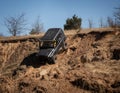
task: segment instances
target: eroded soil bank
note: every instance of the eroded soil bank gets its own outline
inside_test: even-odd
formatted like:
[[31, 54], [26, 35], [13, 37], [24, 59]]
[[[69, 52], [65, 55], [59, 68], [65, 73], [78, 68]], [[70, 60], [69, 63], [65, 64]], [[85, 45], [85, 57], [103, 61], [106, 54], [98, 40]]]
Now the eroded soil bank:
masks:
[[120, 93], [120, 33], [118, 32], [104, 31], [102, 32], [92, 31], [88, 33], [79, 33], [71, 35], [67, 35], [67, 40], [66, 40], [68, 47], [69, 48], [65, 51], [60, 50], [59, 54], [57, 56], [56, 64], [49, 65], [48, 63], [43, 64], [40, 59], [35, 58], [35, 53], [38, 52], [38, 44], [39, 46], [37, 39], [27, 39], [22, 41], [16, 40], [12, 42], [11, 41], [7, 42], [1, 42], [0, 45], [0, 93]]

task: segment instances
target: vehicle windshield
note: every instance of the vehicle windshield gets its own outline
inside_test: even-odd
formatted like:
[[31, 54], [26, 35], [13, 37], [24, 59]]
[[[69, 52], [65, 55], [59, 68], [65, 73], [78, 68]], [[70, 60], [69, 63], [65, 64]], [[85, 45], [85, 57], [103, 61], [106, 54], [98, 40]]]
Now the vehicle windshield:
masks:
[[56, 47], [56, 41], [41, 41], [40, 46], [40, 48], [44, 49], [48, 48], [52, 48]]

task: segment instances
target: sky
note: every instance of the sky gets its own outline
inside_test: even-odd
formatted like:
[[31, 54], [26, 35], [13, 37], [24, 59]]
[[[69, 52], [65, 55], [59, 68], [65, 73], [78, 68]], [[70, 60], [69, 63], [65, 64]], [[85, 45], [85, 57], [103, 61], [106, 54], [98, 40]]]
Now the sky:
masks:
[[[67, 18], [71, 18], [75, 13], [78, 17], [82, 18], [82, 28], [88, 28], [88, 19], [92, 20], [93, 22], [93, 27], [97, 28], [98, 26], [99, 28], [99, 22], [101, 18], [105, 21], [108, 16], [113, 16], [113, 13], [116, 7], [120, 6], [120, 0], [0, 0], [0, 33], [6, 36], [10, 35], [8, 32], [7, 28], [5, 27], [4, 22], [6, 17], [14, 17], [23, 13], [25, 14], [26, 23], [27, 28], [31, 29], [32, 25], [38, 17], [38, 16], [40, 17], [40, 21], [43, 25], [45, 31], [49, 28], [53, 28], [53, 27], [57, 28], [58, 27], [63, 29], [65, 27], [63, 27], [65, 23]], [[30, 30], [26, 30], [23, 34], [28, 34]]]

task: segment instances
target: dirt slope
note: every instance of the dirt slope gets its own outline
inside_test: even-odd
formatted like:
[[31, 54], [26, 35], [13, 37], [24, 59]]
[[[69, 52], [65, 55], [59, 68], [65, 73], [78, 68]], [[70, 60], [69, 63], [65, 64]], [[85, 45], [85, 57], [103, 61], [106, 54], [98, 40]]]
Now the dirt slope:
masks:
[[120, 91], [120, 34], [118, 31], [114, 32], [112, 31], [107, 30], [103, 31], [91, 31], [87, 33], [83, 33], [79, 32], [71, 34], [67, 34], [67, 40], [68, 48], [65, 52], [61, 50], [57, 56], [56, 64], [54, 64], [50, 65], [46, 63], [46, 64], [41, 63], [40, 59], [37, 59], [34, 55], [38, 50], [38, 43], [37, 39], [33, 38], [28, 38], [24, 40], [14, 40], [6, 42], [1, 42], [0, 45], [0, 93], [119, 93]]

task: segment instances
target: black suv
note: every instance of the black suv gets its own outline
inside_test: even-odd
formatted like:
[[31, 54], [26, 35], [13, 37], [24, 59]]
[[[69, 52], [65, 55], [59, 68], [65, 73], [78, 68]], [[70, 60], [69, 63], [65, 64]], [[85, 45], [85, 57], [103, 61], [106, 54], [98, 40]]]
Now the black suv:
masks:
[[60, 48], [63, 48], [65, 51], [66, 47], [66, 42], [65, 44], [66, 37], [62, 29], [60, 28], [50, 28], [40, 40], [39, 45], [39, 53], [38, 51], [37, 55], [40, 59], [45, 61], [46, 60], [51, 64], [55, 63], [56, 56], [55, 55], [59, 52]]

